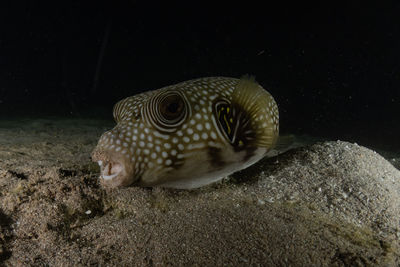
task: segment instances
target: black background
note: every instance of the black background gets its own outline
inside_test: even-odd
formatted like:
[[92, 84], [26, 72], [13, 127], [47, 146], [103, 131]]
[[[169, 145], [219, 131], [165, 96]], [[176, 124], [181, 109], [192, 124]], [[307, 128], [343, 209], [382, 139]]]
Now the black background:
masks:
[[[359, 1], [348, 1], [344, 3], [324, 1], [317, 5], [284, 1], [278, 6], [265, 1], [263, 5], [251, 2], [231, 2], [224, 6], [201, 1], [187, 1], [183, 3], [148, 1], [1, 1], [0, 6], [0, 117], [31, 116], [68, 116], [110, 118], [113, 104], [120, 99], [143, 91], [155, 89], [189, 79], [207, 76], [225, 76], [238, 77], [250, 73], [275, 97], [280, 108], [281, 131], [285, 133], [305, 134], [348, 140], [400, 151], [400, 51], [400, 1], [376, 1], [370, 4]], [[106, 43], [97, 86], [94, 88], [94, 78], [104, 39]]]

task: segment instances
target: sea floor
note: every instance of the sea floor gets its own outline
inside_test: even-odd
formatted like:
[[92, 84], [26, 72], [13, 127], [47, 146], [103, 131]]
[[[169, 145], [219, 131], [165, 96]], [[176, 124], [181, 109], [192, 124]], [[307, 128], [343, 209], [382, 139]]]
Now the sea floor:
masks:
[[386, 151], [366, 145], [369, 149], [356, 144], [306, 136], [295, 136], [292, 144], [269, 158], [216, 184], [195, 190], [178, 190], [133, 187], [106, 191], [98, 183], [99, 166], [91, 161], [90, 154], [102, 133], [113, 127], [113, 122], [106, 120], [46, 118], [0, 120], [0, 265], [87, 265], [91, 264], [124, 265], [247, 265], [255, 264], [284, 265], [329, 265], [338, 266], [363, 264], [395, 266], [400, 264], [400, 170], [400, 152]]

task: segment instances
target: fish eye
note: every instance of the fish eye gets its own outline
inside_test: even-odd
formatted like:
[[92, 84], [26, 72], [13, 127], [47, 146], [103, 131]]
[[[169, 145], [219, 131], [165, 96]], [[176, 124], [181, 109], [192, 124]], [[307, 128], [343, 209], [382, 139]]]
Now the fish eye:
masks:
[[187, 118], [191, 116], [191, 108], [185, 94], [178, 90], [165, 90], [155, 93], [146, 104], [143, 110], [143, 114], [144, 118], [148, 120], [155, 128], [161, 132], [173, 132], [177, 130], [179, 126], [185, 122]]
[[185, 106], [182, 97], [176, 94], [172, 94], [167, 96], [161, 101], [160, 106], [160, 115], [161, 115], [168, 121], [174, 121], [179, 118], [182, 117]]

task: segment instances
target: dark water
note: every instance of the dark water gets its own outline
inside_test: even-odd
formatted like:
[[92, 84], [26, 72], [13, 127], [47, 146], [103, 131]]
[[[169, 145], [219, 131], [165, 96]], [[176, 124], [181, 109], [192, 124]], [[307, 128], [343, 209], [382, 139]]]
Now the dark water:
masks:
[[98, 118], [111, 119], [112, 104], [124, 97], [190, 79], [207, 76], [224, 76], [239, 77], [246, 73], [255, 75], [257, 81], [270, 91], [280, 105], [281, 132], [351, 141], [395, 152], [400, 151], [400, 51], [400, 3], [392, 1], [360, 6], [354, 1], [343, 6], [338, 4], [311, 6], [303, 4], [295, 6], [270, 6], [266, 9], [255, 6], [231, 6], [222, 8], [205, 6], [152, 6], [131, 1], [118, 4], [71, 1], [60, 3], [45, 1], [40, 3], [24, 2], [3, 4], [0, 12], [3, 20], [0, 41], [0, 118], [42, 117], [55, 116], [70, 118]]

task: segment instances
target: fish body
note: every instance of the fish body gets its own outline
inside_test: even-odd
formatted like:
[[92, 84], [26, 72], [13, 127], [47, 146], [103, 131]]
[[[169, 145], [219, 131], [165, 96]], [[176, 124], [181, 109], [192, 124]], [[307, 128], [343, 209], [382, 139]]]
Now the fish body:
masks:
[[134, 185], [145, 186], [158, 186], [185, 189], [196, 188], [215, 182], [232, 173], [251, 165], [260, 159], [275, 146], [279, 135], [279, 119], [277, 103], [270, 94], [251, 78], [240, 79], [221, 77], [207, 77], [183, 82], [123, 99], [114, 106], [113, 114], [117, 125], [102, 135], [92, 155], [93, 160], [99, 163], [101, 170], [101, 183], [107, 187], [117, 187]]

